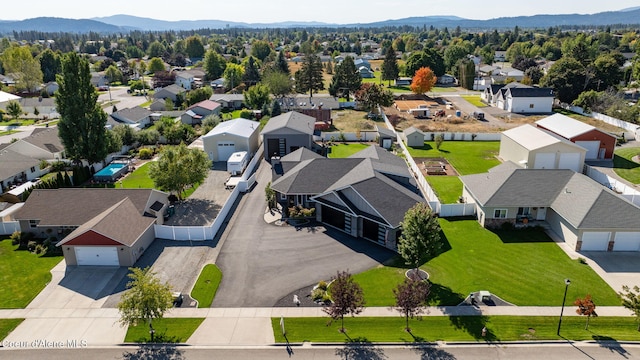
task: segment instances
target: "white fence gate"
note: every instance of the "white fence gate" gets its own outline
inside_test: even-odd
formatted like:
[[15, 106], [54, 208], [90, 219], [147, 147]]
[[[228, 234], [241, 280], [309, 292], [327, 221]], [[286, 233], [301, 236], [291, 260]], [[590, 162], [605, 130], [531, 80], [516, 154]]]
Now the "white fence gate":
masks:
[[0, 235], [10, 235], [14, 233], [16, 231], [20, 231], [20, 225], [18, 221], [9, 221], [7, 222], [0, 222]]

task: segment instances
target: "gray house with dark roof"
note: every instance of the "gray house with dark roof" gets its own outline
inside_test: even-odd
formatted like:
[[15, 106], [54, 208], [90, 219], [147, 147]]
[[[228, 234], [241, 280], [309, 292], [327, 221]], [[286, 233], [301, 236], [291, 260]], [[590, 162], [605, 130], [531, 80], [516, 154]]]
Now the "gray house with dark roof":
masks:
[[168, 205], [168, 194], [152, 189], [126, 189], [67, 188], [53, 190], [37, 189], [32, 192], [22, 208], [15, 213], [14, 218], [19, 221], [22, 232], [30, 232], [41, 238], [55, 238], [59, 240], [56, 245], [62, 248], [67, 265], [120, 266], [132, 266], [151, 244], [155, 238], [154, 224], [162, 224], [165, 211]]
[[111, 117], [118, 122], [124, 124], [131, 125], [135, 125], [139, 128], [144, 128], [151, 124], [151, 115], [153, 113], [149, 110], [138, 106], [131, 108], [127, 108], [119, 110], [111, 114]]
[[512, 163], [505, 163], [491, 169], [488, 173], [460, 176], [464, 186], [462, 196], [465, 202], [475, 204], [478, 222], [485, 227], [498, 227], [507, 222], [515, 224], [537, 221], [547, 225], [556, 235], [576, 251], [640, 251], [640, 208], [589, 178], [579, 173], [565, 169], [521, 169]]
[[261, 133], [265, 147], [264, 155], [266, 160], [270, 160], [273, 156], [282, 157], [302, 147], [312, 150], [314, 129], [316, 118], [293, 111], [279, 115], [270, 119], [264, 127]]
[[404, 160], [377, 146], [371, 146], [347, 158], [335, 159], [325, 158], [305, 148], [301, 148], [273, 162], [273, 181], [271, 187], [276, 191], [278, 198], [286, 207], [299, 206], [316, 209], [315, 217], [318, 221], [358, 238], [363, 238], [394, 250], [397, 250], [397, 241], [400, 235], [400, 225], [406, 211], [417, 203], [425, 201], [417, 193], [417, 188]]

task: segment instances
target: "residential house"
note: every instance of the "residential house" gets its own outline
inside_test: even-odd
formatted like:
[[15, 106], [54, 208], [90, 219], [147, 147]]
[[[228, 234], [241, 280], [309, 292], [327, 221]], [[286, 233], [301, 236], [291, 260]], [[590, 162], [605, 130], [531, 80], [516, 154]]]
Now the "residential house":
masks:
[[395, 80], [395, 86], [407, 86], [411, 85], [412, 79], [411, 77], [400, 77], [396, 79]]
[[59, 240], [56, 245], [62, 248], [67, 266], [133, 266], [137, 260], [150, 246], [155, 238], [154, 224], [163, 224], [163, 218], [169, 203], [167, 193], [149, 189], [65, 188], [52, 190], [38, 189], [33, 191], [23, 206], [14, 216], [20, 223], [21, 231], [34, 233], [39, 238], [54, 238]]
[[48, 172], [48, 170], [40, 169], [40, 160], [20, 153], [7, 148], [5, 143], [0, 146], [0, 193], [4, 193], [10, 189], [26, 182], [40, 177]]
[[214, 94], [208, 99], [216, 102], [221, 104], [223, 110], [233, 110], [242, 109], [244, 104], [244, 94]]
[[99, 88], [107, 86], [109, 82], [108, 78], [104, 75], [104, 72], [96, 73], [98, 72], [92, 72], [91, 74], [91, 78], [90, 82], [94, 87]]
[[175, 71], [175, 84], [187, 90], [189, 90], [203, 86], [203, 80], [205, 76], [205, 72], [199, 69], [189, 69], [191, 70]]
[[15, 79], [10, 76], [0, 74], [0, 84], [5, 86], [8, 87], [14, 87], [16, 83], [16, 79]]
[[494, 54], [494, 62], [505, 62], [506, 60], [506, 51], [495, 51]]
[[509, 67], [506, 67], [502, 68], [498, 68], [498, 75], [518, 81], [518, 82], [523, 80], [524, 76], [524, 72], [520, 70]]
[[142, 129], [152, 124], [151, 116], [152, 112], [149, 110], [138, 106], [131, 108], [127, 108], [119, 110], [111, 114], [111, 117], [120, 123], [132, 125], [136, 125], [138, 128]]
[[0, 105], [5, 107], [6, 109], [6, 103], [8, 103], [10, 101], [16, 101], [20, 99], [20, 97], [3, 91], [0, 91]]
[[437, 78], [437, 83], [443, 85], [450, 85], [455, 84], [456, 80], [455, 77], [449, 74], [445, 74]]
[[54, 82], [49, 82], [45, 84], [44, 84], [42, 89], [50, 96], [54, 95], [54, 94], [59, 88], [59, 84], [58, 86], [57, 82], [53, 81]]
[[[55, 98], [32, 97], [34, 98], [20, 98], [16, 100], [20, 105], [24, 113], [30, 114], [29, 116], [52, 118], [58, 118], [59, 116], [56, 109]], [[6, 110], [7, 103], [3, 103], [5, 104], [0, 104], [0, 108]], [[38, 115], [34, 115], [37, 111]]]
[[185, 113], [181, 116], [181, 120], [183, 123], [192, 125], [196, 124], [200, 124], [204, 118], [210, 115], [219, 115], [221, 108], [221, 104], [210, 100], [204, 100], [189, 107]]
[[587, 150], [561, 137], [528, 124], [521, 126], [502, 132], [499, 153], [499, 157], [505, 161], [511, 161], [521, 167], [531, 169], [569, 169], [578, 172], [582, 171]]
[[371, 69], [364, 66], [362, 66], [358, 68], [358, 72], [362, 78], [375, 78], [374, 72]]
[[299, 205], [308, 208], [314, 208], [316, 220], [352, 236], [368, 240], [393, 250], [397, 250], [401, 222], [407, 210], [425, 200], [418, 195], [415, 183], [404, 161], [400, 158], [377, 146], [371, 146], [347, 158], [337, 159], [327, 159], [305, 148], [301, 148], [273, 162], [273, 179], [271, 187], [277, 194], [277, 199], [288, 207]]
[[503, 223], [522, 224], [535, 222], [551, 229], [555, 236], [565, 242], [574, 251], [640, 251], [640, 208], [589, 178], [579, 173], [569, 170], [543, 170], [521, 169], [512, 164], [502, 164], [486, 173], [463, 176], [459, 177], [463, 183], [463, 198], [465, 202], [475, 204], [478, 222], [483, 226], [490, 228], [500, 227]]
[[423, 148], [425, 139], [425, 135], [422, 131], [412, 126], [403, 131], [401, 134], [401, 138], [405, 141], [406, 145], [410, 147]]
[[585, 123], [562, 114], [557, 113], [536, 122], [536, 125], [540, 128], [549, 131], [586, 149], [585, 160], [613, 160], [615, 147], [617, 140], [616, 136], [612, 135]]
[[18, 140], [10, 144], [6, 145], [5, 149], [9, 149], [24, 155], [40, 160], [48, 160], [61, 159], [65, 158], [64, 147], [60, 139], [57, 126], [53, 126], [51, 127], [41, 127], [34, 129], [32, 133], [28, 136]]
[[360, 69], [361, 67], [365, 67], [369, 70], [371, 70], [371, 65], [368, 60], [361, 58], [357, 58], [359, 59], [355, 59], [354, 62], [356, 69]]
[[264, 155], [266, 160], [270, 160], [273, 157], [281, 157], [290, 153], [301, 147], [312, 149], [314, 128], [316, 118], [293, 111], [276, 116], [270, 119], [264, 127], [261, 133], [265, 147]]
[[149, 107], [150, 110], [154, 112], [161, 111], [165, 111], [166, 109], [166, 104], [164, 100], [159, 99], [155, 99], [151, 104]]
[[155, 91], [153, 97], [156, 99], [160, 99], [164, 100], [168, 98], [172, 100], [175, 103], [180, 95], [184, 100], [184, 95], [187, 91], [185, 89], [175, 84], [172, 84], [165, 87]]
[[555, 94], [551, 88], [541, 88], [533, 87], [515, 82], [504, 85], [492, 85], [485, 89], [483, 98], [488, 104], [513, 113], [551, 113]]
[[220, 123], [206, 134], [202, 138], [204, 150], [212, 161], [227, 161], [231, 154], [241, 151], [246, 151], [253, 156], [259, 147], [260, 141], [260, 123], [255, 121], [240, 118], [226, 121]]

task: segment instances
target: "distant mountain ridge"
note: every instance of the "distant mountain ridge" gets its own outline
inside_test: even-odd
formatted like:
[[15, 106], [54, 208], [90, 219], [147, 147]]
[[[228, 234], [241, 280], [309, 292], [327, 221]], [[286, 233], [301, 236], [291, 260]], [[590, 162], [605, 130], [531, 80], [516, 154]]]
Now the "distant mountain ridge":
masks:
[[387, 27], [412, 26], [416, 27], [429, 26], [454, 28], [458, 26], [467, 29], [503, 29], [518, 26], [522, 28], [544, 28], [556, 26], [602, 26], [622, 24], [631, 25], [640, 25], [640, 6], [616, 11], [603, 12], [595, 14], [563, 14], [559, 15], [545, 14], [529, 16], [505, 17], [483, 20], [472, 20], [449, 15], [441, 16], [434, 16], [412, 17], [367, 23], [335, 24], [320, 22], [310, 22], [290, 21], [271, 23], [250, 23], [219, 20], [192, 20], [170, 21], [126, 15], [117, 15], [87, 19], [72, 19], [49, 17], [42, 17], [17, 21], [0, 20], [0, 33], [9, 33], [13, 31], [70, 32], [79, 33], [85, 33], [91, 31], [102, 33], [128, 32], [132, 30], [151, 31], [186, 31], [206, 28], [219, 29], [228, 27], [237, 28], [276, 28], [305, 27]]

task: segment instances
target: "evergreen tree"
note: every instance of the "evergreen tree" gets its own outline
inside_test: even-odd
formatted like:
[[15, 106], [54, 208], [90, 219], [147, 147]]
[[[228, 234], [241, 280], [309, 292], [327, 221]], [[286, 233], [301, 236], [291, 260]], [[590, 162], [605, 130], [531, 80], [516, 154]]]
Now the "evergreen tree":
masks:
[[398, 251], [407, 264], [414, 267], [414, 272], [417, 273], [418, 267], [426, 261], [437, 254], [442, 245], [440, 234], [440, 226], [438, 220], [434, 215], [429, 207], [427, 203], [418, 203], [407, 211], [402, 222], [402, 234], [398, 246]]
[[313, 96], [313, 92], [325, 89], [324, 88], [322, 64], [320, 58], [314, 54], [309, 54], [305, 56], [301, 69], [297, 71], [295, 75], [296, 87], [296, 91], [300, 93], [305, 93], [308, 91], [311, 97]]
[[288, 75], [290, 74], [290, 70], [287, 62], [284, 56], [284, 52], [280, 51], [277, 58], [276, 62], [276, 66], [278, 70]]
[[336, 83], [331, 85], [337, 90], [337, 93], [341, 93], [349, 102], [350, 98], [350, 94], [358, 90], [362, 83], [362, 79], [355, 65], [353, 58], [348, 55], [342, 62], [342, 63], [336, 66], [335, 73], [333, 78]]
[[272, 117], [274, 117], [279, 115], [283, 112], [282, 111], [280, 104], [278, 100], [274, 100], [270, 111]]
[[386, 80], [389, 81], [389, 86], [391, 85], [391, 81], [397, 79], [399, 73], [399, 69], [396, 57], [396, 54], [393, 48], [389, 47], [386, 52], [384, 60], [382, 66], [382, 80]]
[[253, 56], [250, 56], [244, 68], [244, 73], [242, 77], [243, 82], [245, 83], [248, 88], [256, 84], [260, 81], [260, 74], [259, 72]]
[[107, 154], [107, 145], [105, 131], [107, 115], [97, 103], [97, 94], [91, 82], [91, 75], [88, 62], [75, 53], [68, 53], [62, 61], [62, 74], [57, 76], [57, 80], [59, 87], [56, 99], [56, 105], [60, 118], [58, 125], [59, 135], [68, 156], [77, 163], [84, 158], [90, 163], [102, 161]]

